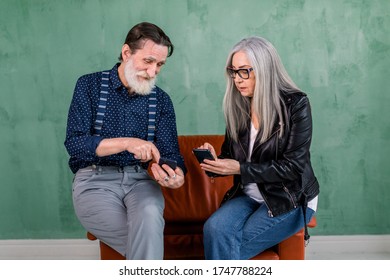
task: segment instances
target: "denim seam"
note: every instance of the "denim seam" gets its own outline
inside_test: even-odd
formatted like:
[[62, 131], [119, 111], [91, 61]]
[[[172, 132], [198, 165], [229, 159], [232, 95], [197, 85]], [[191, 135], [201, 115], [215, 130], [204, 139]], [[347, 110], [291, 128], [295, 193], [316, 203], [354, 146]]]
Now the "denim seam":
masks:
[[[293, 211], [290, 211], [287, 216], [286, 214], [285, 217], [282, 219], [279, 218], [278, 221], [278, 223], [273, 223], [272, 226], [268, 226], [265, 230], [269, 230], [267, 229], [271, 228], [276, 225], [279, 224], [284, 221], [291, 216]], [[256, 235], [252, 238], [251, 239], [244, 242], [241, 242], [241, 246], [243, 246], [247, 244], [253, 242], [251, 241], [255, 239], [260, 235], [262, 234], [258, 234]]]
[[[237, 222], [233, 227], [234, 232], [237, 233], [237, 229], [239, 224], [242, 224], [241, 229], [239, 232], [240, 234], [240, 241], [237, 243], [241, 245], [238, 248], [239, 250], [238, 255], [239, 258], [240, 254], [240, 248], [242, 245], [242, 239], [243, 227], [248, 219], [256, 210], [254, 211], [252, 211], [248, 214], [242, 216], [244, 216], [247, 218], [244, 221], [243, 217], [241, 219], [237, 219]], [[232, 245], [230, 249], [230, 254], [232, 257], [233, 249], [238, 246], [237, 245], [238, 244], [233, 244]], [[234, 237], [238, 237], [236, 233]]]

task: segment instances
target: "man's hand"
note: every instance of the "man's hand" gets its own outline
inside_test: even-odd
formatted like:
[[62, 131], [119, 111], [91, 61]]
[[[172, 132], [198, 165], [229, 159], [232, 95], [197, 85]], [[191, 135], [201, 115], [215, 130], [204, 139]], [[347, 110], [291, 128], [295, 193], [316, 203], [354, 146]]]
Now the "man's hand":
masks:
[[146, 162], [151, 160], [153, 159], [157, 162], [158, 162], [160, 158], [160, 154], [158, 150], [154, 144], [152, 142], [136, 138], [129, 138], [126, 148], [127, 151], [134, 154], [134, 157], [142, 162]]
[[154, 159], [154, 161], [158, 162], [160, 158], [160, 154], [157, 148], [152, 142], [136, 138], [112, 138], [110, 139], [105, 139], [100, 142], [96, 150], [96, 155], [101, 157], [116, 154], [125, 151], [132, 153], [136, 159], [138, 159], [142, 162], [146, 162]]
[[152, 163], [151, 170], [155, 179], [161, 186], [176, 189], [182, 186], [185, 182], [184, 175], [183, 171], [178, 167], [174, 170], [169, 167], [168, 165], [164, 164], [163, 163], [162, 167], [156, 163]]

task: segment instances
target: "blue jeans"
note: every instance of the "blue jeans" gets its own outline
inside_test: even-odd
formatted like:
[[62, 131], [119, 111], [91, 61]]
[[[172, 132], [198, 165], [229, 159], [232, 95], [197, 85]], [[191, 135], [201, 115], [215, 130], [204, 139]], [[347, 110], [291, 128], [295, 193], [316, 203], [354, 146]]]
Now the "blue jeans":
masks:
[[[264, 202], [260, 204], [247, 196], [240, 196], [224, 203], [206, 222], [204, 226], [204, 240], [205, 258], [220, 260], [249, 259], [255, 256], [261, 252], [277, 244], [296, 233], [304, 227], [304, 221], [302, 207], [299, 207], [287, 213], [274, 217], [269, 217], [268, 213], [268, 209]], [[314, 213], [313, 209], [307, 208], [306, 215], [307, 222], [309, 222]]]

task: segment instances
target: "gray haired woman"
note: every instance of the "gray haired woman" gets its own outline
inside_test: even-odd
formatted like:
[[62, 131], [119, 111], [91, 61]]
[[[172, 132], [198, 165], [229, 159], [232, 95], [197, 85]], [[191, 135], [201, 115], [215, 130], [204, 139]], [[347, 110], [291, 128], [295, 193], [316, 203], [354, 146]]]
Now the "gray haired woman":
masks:
[[226, 133], [220, 156], [216, 155], [214, 147], [208, 143], [204, 143], [200, 148], [209, 149], [216, 160], [205, 160], [200, 166], [211, 176], [234, 175], [234, 185], [225, 195], [222, 205], [207, 221], [204, 227], [204, 243], [206, 259], [248, 259], [273, 246], [305, 227], [305, 239], [308, 239], [307, 225], [317, 208], [319, 185], [313, 171], [310, 159], [310, 147], [312, 136], [312, 121], [310, 104], [307, 95], [300, 90], [288, 75], [274, 46], [264, 38], [250, 37], [242, 40], [234, 46], [227, 59], [226, 71], [227, 85], [223, 103], [223, 107], [226, 124]]

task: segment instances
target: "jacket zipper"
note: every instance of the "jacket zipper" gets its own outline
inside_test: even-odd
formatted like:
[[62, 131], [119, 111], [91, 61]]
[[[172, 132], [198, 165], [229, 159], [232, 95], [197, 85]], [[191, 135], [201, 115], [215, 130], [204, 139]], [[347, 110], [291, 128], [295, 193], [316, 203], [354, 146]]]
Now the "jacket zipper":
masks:
[[234, 188], [232, 193], [228, 191], [226, 199], [223, 201], [227, 201], [231, 199], [237, 192], [240, 187], [242, 187], [242, 185], [243, 184], [239, 183], [236, 188]]
[[244, 152], [245, 158], [246, 160], [248, 158], [247, 154], [247, 150], [246, 152], [242, 145], [241, 141], [238, 141], [243, 152]]
[[235, 188], [233, 193], [232, 196], [234, 196], [237, 192], [239, 189], [243, 189], [243, 187], [242, 183], [239, 183], [237, 188]]
[[[268, 209], [268, 216], [271, 217], [275, 217], [270, 209], [269, 205], [266, 200], [263, 194], [262, 195], [262, 196], [266, 205]], [[264, 142], [259, 145], [260, 146], [264, 143], [270, 139], [274, 136], [274, 134], [278, 133], [281, 129], [280, 127], [270, 135]], [[241, 141], [238, 141], [243, 152], [244, 152], [245, 156], [246, 159], [247, 157], [247, 153], [243, 147], [241, 143]], [[276, 158], [277, 160], [278, 150], [278, 143], [279, 139], [277, 137], [276, 142], [277, 140], [276, 147]], [[258, 147], [257, 145], [257, 147], [253, 147], [253, 151]], [[241, 188], [243, 184], [239, 183], [239, 188], [241, 184]], [[237, 188], [234, 193], [233, 195], [236, 193], [238, 188]], [[296, 207], [294, 203], [292, 199], [292, 203], [293, 202], [295, 209]], [[291, 195], [290, 194], [287, 190], [287, 192], [290, 196], [291, 199]], [[261, 191], [260, 192], [261, 194]]]
[[264, 201], [268, 209], [267, 213], [268, 211], [268, 214], [269, 217], [274, 217], [274, 216], [271, 210], [270, 209], [270, 208], [264, 196], [262, 195]]
[[[270, 135], [265, 141], [261, 143], [256, 145], [256, 146], [253, 147], [253, 151], [268, 141], [276, 134], [281, 130], [280, 125], [279, 128]], [[278, 138], [277, 139], [278, 141]]]
[[282, 183], [284, 191], [288, 194], [292, 203], [295, 209], [296, 208], [298, 207], [296, 205], [291, 194], [287, 188], [284, 184], [285, 183]]
[[266, 205], [268, 209], [268, 216], [270, 217], [274, 217], [274, 216], [270, 208], [268, 203], [267, 202], [265, 197], [261, 191], [259, 187], [259, 189], [260, 193], [263, 198], [264, 202]]

